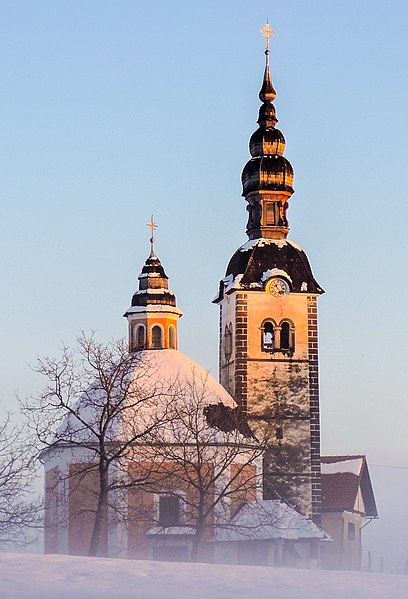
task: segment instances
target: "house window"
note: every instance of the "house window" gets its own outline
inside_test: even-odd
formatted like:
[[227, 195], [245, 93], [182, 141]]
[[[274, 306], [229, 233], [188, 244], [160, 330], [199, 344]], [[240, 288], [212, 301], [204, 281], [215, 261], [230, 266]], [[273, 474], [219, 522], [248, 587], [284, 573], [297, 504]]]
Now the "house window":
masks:
[[173, 349], [177, 348], [176, 347], [176, 333], [175, 328], [174, 326], [170, 326], [169, 329], [169, 347]]
[[229, 325], [226, 325], [224, 335], [224, 347], [225, 357], [227, 361], [229, 361], [231, 357], [232, 353], [232, 323], [229, 323]]
[[181, 524], [181, 497], [174, 495], [160, 495], [158, 505], [158, 520], [159, 524], [163, 527], [175, 526]]
[[348, 540], [353, 541], [351, 540], [355, 540], [355, 524], [351, 522], [349, 522], [348, 525]]
[[274, 349], [275, 345], [275, 337], [274, 326], [272, 322], [268, 321], [263, 324], [262, 339], [262, 349], [265, 351], [270, 351]]
[[152, 347], [156, 349], [161, 348], [163, 347], [162, 334], [162, 330], [160, 326], [156, 325], [152, 327]]

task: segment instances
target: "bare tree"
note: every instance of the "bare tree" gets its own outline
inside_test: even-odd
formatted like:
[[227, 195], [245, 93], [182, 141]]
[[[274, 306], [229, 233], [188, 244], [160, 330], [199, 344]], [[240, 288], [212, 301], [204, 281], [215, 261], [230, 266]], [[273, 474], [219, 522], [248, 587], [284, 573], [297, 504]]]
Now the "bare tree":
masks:
[[[61, 483], [69, 488], [71, 514], [59, 515], [59, 519], [72, 517], [72, 510], [92, 513], [89, 555], [107, 556], [108, 552], [108, 507], [114, 507], [114, 492], [128, 484], [122, 473], [127, 470], [127, 462], [135, 444], [151, 437], [158, 424], [166, 421], [166, 405], [157, 406], [155, 400], [160, 390], [157, 384], [147, 384], [152, 378], [151, 365], [146, 364], [141, 352], [129, 353], [126, 345], [122, 340], [104, 344], [96, 341], [93, 334], [89, 337], [82, 333], [74, 350], [64, 347], [58, 359], [47, 357], [39, 360], [34, 370], [44, 376], [48, 381], [45, 388], [38, 397], [29, 398], [24, 402], [23, 409], [42, 448], [41, 457], [44, 462], [56, 453], [71, 451], [71, 463], [67, 472], [49, 481], [51, 491]], [[135, 484], [142, 484], [148, 473], [144, 472]], [[52, 509], [51, 501], [46, 502], [46, 512]]]
[[34, 482], [36, 475], [35, 461], [33, 458], [32, 445], [26, 435], [26, 431], [12, 422], [11, 413], [5, 412], [0, 427], [0, 542], [22, 546], [34, 541], [36, 537], [35, 532], [39, 527], [42, 516], [41, 511], [41, 501], [34, 497]]
[[[216, 404], [208, 384], [193, 372], [189, 381], [179, 381], [173, 386], [167, 409], [169, 417], [166, 423], [154, 431], [154, 436], [151, 440], [151, 450], [155, 456], [160, 455], [160, 467], [153, 469], [148, 459], [135, 461], [129, 473], [139, 479], [146, 467], [148, 483], [136, 489], [130, 502], [134, 521], [145, 520], [138, 534], [150, 528], [150, 535], [162, 535], [173, 530], [190, 532], [189, 537], [192, 541], [189, 558], [193, 561], [205, 557], [203, 553], [206, 541], [212, 538], [216, 527], [231, 527], [231, 519], [245, 503], [261, 498], [262, 491], [261, 458], [267, 444], [267, 438], [255, 438], [248, 427], [242, 413], [232, 404], [227, 406], [219, 400]], [[153, 508], [150, 494], [155, 494], [164, 505]]]
[[[196, 560], [213, 534], [215, 527], [227, 527], [242, 505], [262, 496], [261, 458], [269, 441], [258, 432], [255, 439], [230, 395], [193, 370], [187, 378], [170, 372], [167, 380], [161, 370], [165, 353], [144, 351], [129, 353], [125, 342], [98, 343], [93, 336], [82, 335], [75, 350], [63, 347], [62, 356], [56, 359], [47, 357], [39, 360], [35, 370], [47, 379], [47, 386], [38, 396], [24, 401], [24, 409], [41, 447], [41, 460], [47, 462], [46, 483], [46, 544], [62, 522], [67, 527], [76, 527], [84, 537], [89, 536], [89, 555], [108, 556], [108, 532], [111, 525], [124, 524], [131, 545], [149, 535], [161, 534], [178, 522], [193, 531], [190, 559]], [[156, 499], [168, 510], [157, 510]], [[58, 511], [58, 493], [64, 507]]]

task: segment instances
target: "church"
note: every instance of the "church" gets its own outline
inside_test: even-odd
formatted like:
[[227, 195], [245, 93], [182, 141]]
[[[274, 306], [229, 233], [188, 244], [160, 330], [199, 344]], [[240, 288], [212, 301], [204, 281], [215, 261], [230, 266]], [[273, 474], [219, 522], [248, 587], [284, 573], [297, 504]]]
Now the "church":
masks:
[[[289, 238], [288, 208], [294, 189], [294, 170], [285, 154], [285, 137], [276, 126], [275, 93], [270, 72], [269, 24], [262, 31], [266, 38], [265, 67], [259, 97], [258, 127], [248, 142], [251, 157], [242, 171], [243, 196], [248, 214], [246, 232], [248, 239], [232, 254], [213, 301], [219, 308], [219, 382], [178, 350], [178, 320], [182, 315], [154, 246], [154, 221], [149, 222], [152, 232], [150, 253], [138, 278], [139, 284], [124, 315], [128, 322], [129, 352], [150, 363], [149, 385], [161, 385], [153, 404], [163, 406], [169, 389], [177, 391], [177, 400], [162, 412], [159, 439], [137, 447], [126, 465], [129, 480], [140, 480], [140, 470], [149, 467], [149, 480], [143, 488], [130, 489], [123, 503], [127, 516], [126, 523], [108, 526], [108, 554], [143, 559], [188, 559], [192, 557], [213, 562], [360, 569], [361, 560], [361, 530], [366, 520], [378, 517], [365, 456], [321, 456], [318, 357], [318, 299], [324, 291], [314, 276], [305, 251]], [[63, 444], [43, 453], [46, 493], [45, 552], [87, 554], [96, 502], [88, 497], [95, 478], [82, 476], [80, 485], [70, 474], [74, 466], [87, 460], [87, 450]], [[207, 494], [201, 504], [209, 506], [205, 530], [201, 528], [200, 547], [196, 547], [199, 496], [197, 479], [207, 478]], [[197, 454], [188, 453], [189, 466], [180, 465], [193, 433], [197, 446], [206, 448], [203, 470], [197, 473]], [[196, 428], [193, 432], [190, 424], [180, 423], [186, 407], [195, 404]], [[166, 448], [158, 463], [151, 453], [152, 447]], [[146, 412], [151, 419], [152, 406]], [[133, 418], [141, 419], [140, 410]]]

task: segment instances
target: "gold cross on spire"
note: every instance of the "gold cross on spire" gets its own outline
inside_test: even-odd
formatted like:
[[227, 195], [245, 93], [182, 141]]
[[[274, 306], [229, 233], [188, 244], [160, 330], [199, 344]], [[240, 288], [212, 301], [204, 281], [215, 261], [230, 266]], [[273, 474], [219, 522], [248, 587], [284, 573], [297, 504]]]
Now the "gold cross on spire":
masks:
[[154, 235], [154, 231], [157, 227], [158, 225], [154, 222], [154, 218], [152, 214], [151, 217], [149, 224], [148, 222], [147, 225], [151, 230], [152, 236]]
[[154, 237], [154, 233], [155, 229], [159, 226], [154, 222], [154, 218], [152, 214], [151, 217], [149, 224], [148, 222], [147, 225], [150, 228], [151, 232], [151, 236], [150, 240], [151, 246], [151, 252], [150, 256], [152, 257], [155, 255], [154, 250], [154, 241], [155, 241]]
[[259, 31], [265, 36], [266, 40], [266, 50], [269, 51], [269, 38], [275, 34], [275, 32], [271, 30], [269, 23], [269, 22], [268, 18], [267, 21], [264, 27]]

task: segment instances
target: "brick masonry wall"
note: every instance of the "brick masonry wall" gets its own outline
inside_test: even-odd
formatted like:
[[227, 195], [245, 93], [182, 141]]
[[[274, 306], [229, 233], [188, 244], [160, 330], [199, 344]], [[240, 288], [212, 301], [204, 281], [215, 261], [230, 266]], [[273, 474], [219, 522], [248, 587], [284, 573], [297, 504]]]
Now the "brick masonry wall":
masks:
[[247, 377], [247, 356], [248, 332], [247, 309], [247, 294], [242, 293], [238, 293], [237, 296], [235, 311], [235, 366], [235, 399], [245, 414], [247, 411], [247, 400], [248, 396]]
[[312, 482], [312, 515], [313, 519], [317, 524], [321, 524], [321, 475], [320, 452], [320, 419], [319, 396], [318, 355], [318, 335], [317, 312], [317, 298], [313, 296], [308, 296], [308, 346], [309, 368], [310, 417], [311, 462]]

